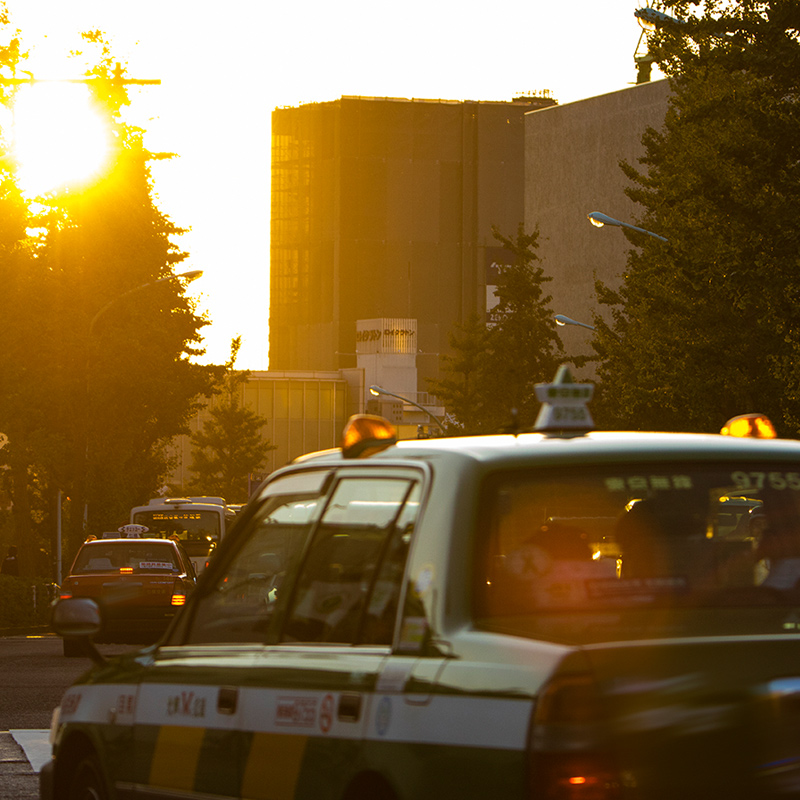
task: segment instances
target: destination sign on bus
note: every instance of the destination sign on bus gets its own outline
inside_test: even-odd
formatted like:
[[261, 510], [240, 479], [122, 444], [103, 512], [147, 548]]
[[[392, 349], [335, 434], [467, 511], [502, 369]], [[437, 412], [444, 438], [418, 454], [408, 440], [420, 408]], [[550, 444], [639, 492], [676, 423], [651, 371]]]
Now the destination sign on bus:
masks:
[[202, 512], [180, 511], [160, 511], [156, 512], [152, 512], [152, 521], [173, 521], [200, 520], [202, 517]]

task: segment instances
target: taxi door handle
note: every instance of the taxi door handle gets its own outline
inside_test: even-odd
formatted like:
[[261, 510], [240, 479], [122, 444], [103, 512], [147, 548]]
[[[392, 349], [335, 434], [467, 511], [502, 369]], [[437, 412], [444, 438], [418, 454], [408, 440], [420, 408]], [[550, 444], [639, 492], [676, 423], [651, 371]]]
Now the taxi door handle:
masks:
[[217, 709], [218, 713], [228, 715], [233, 715], [236, 711], [238, 696], [238, 689], [235, 687], [221, 687], [218, 696]]
[[350, 722], [357, 722], [360, 716], [361, 704], [361, 695], [353, 693], [344, 693], [340, 696], [338, 708], [338, 716], [339, 720]]

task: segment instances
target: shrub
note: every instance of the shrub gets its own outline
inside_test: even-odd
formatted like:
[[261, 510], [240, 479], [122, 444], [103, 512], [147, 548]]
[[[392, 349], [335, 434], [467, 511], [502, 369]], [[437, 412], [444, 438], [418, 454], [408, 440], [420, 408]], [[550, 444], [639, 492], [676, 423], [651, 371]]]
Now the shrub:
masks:
[[54, 585], [38, 579], [0, 575], [0, 629], [40, 626], [49, 624], [50, 604], [54, 597]]

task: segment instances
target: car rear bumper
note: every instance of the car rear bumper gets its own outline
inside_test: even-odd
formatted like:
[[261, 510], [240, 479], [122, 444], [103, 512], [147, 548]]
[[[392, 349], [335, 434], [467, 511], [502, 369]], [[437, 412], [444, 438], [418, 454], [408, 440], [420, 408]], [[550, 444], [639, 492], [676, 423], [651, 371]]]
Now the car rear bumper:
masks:
[[167, 629], [178, 609], [173, 607], [143, 608], [139, 607], [126, 609], [103, 609], [103, 623], [100, 635], [95, 640], [99, 642], [127, 642], [132, 639], [137, 641], [142, 638], [157, 638]]

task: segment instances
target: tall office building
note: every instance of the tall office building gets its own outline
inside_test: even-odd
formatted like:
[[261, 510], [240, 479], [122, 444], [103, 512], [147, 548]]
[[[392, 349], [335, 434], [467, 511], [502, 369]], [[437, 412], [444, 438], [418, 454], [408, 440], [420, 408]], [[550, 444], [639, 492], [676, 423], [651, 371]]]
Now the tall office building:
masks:
[[545, 96], [519, 98], [509, 102], [467, 102], [349, 97], [330, 102], [274, 110], [272, 120], [272, 200], [269, 370], [332, 370], [364, 365], [367, 385], [375, 381], [408, 397], [426, 392], [426, 377], [438, 377], [439, 355], [448, 351], [448, 332], [472, 312], [484, 312], [493, 265], [502, 251], [492, 233], [492, 226], [511, 236], [523, 221], [524, 171], [524, 113], [556, 102]]

